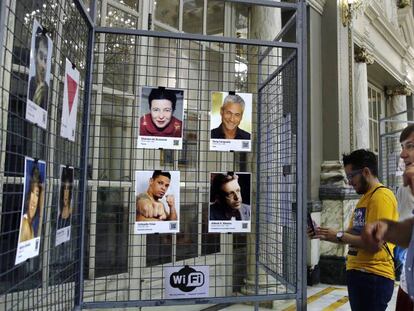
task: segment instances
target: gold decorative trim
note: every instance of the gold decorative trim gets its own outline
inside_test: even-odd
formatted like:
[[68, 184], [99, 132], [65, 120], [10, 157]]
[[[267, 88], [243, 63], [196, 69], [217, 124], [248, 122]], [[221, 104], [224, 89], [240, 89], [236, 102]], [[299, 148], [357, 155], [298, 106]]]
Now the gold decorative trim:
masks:
[[411, 88], [410, 90], [406, 85], [397, 85], [399, 86], [387, 87], [386, 90], [386, 94], [389, 96], [397, 96], [401, 95], [406, 96], [411, 96], [412, 92]]
[[400, 8], [401, 9], [406, 7], [407, 6], [411, 6], [411, 0], [399, 0], [397, 4], [398, 8]]
[[354, 58], [356, 62], [361, 63], [365, 63], [368, 65], [372, 64], [374, 63], [374, 59], [373, 55], [368, 52], [365, 47], [356, 47], [355, 50], [355, 54]]

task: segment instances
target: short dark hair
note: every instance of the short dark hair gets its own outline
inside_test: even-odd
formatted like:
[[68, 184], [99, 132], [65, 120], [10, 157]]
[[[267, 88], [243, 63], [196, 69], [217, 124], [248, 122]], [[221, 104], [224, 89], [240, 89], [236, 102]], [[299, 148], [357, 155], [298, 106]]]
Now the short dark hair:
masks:
[[362, 169], [365, 167], [369, 168], [372, 174], [377, 177], [378, 175], [378, 163], [377, 156], [372, 152], [368, 150], [364, 149], [359, 149], [354, 151], [349, 154], [343, 154], [342, 160], [344, 166], [351, 164], [353, 169]]
[[211, 186], [211, 190], [212, 198], [222, 198], [224, 193], [223, 192], [222, 187], [227, 183], [233, 180], [237, 180], [238, 176], [234, 174], [230, 173], [225, 174], [219, 173], [213, 177], [213, 178]]
[[400, 139], [399, 137], [400, 142], [402, 142], [406, 140], [414, 131], [414, 124], [411, 124], [404, 128], [400, 135]]
[[168, 172], [159, 170], [155, 170], [153, 173], [151, 178], [154, 179], [159, 176], [164, 176], [170, 179], [171, 181], [171, 174]]
[[72, 198], [73, 184], [73, 177], [71, 173], [71, 169], [65, 166], [62, 170], [61, 184], [60, 189], [60, 212], [62, 212], [64, 206], [63, 201], [64, 203], [64, 192], [65, 188], [68, 188], [69, 192], [69, 200], [73, 199]]
[[168, 100], [172, 103], [172, 107], [173, 111], [175, 111], [177, 98], [175, 93], [174, 91], [162, 88], [156, 88], [152, 89], [149, 95], [148, 101], [149, 109], [151, 109], [152, 102], [153, 100], [164, 99]]

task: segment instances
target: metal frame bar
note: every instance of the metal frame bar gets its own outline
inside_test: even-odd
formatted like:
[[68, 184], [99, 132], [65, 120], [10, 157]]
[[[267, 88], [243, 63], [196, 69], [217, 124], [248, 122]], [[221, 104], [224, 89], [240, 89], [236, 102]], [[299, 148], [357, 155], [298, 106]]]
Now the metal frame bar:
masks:
[[[79, 183], [80, 192], [78, 201], [79, 215], [79, 221], [80, 233], [78, 237], [78, 254], [77, 254], [79, 269], [75, 284], [75, 308], [82, 309], [84, 289], [84, 267], [85, 245], [84, 241], [85, 231], [86, 207], [88, 183], [88, 167], [89, 145], [90, 110], [92, 94], [93, 72], [93, 62], [95, 38], [95, 27], [94, 22], [90, 19], [91, 24], [89, 26], [87, 55], [86, 64], [87, 64], [85, 78], [84, 108], [83, 112], [82, 131], [82, 139], [81, 164], [80, 162], [81, 173]], [[91, 15], [94, 20], [95, 18], [96, 0], [92, 0], [91, 5]], [[82, 7], [83, 13], [85, 13], [83, 6]]]
[[96, 26], [90, 14], [88, 13], [86, 8], [82, 1], [78, 0], [73, 0], [79, 12], [88, 25], [87, 25], [89, 29], [93, 28]]
[[291, 55], [285, 60], [283, 62], [264, 82], [260, 84], [259, 83], [258, 90], [262, 90], [268, 83], [270, 81], [274, 79], [284, 68], [288, 63], [295, 59], [295, 58], [297, 54], [296, 50], [294, 51], [293, 51]]
[[[281, 30], [276, 36], [273, 40], [274, 41], [279, 41], [286, 32], [291, 28], [295, 20], [296, 22], [297, 12], [295, 12], [289, 20]], [[267, 47], [260, 57], [258, 62], [262, 62], [265, 57], [270, 53], [271, 49], [271, 47]]]
[[0, 6], [0, 67], [3, 67], [4, 63], [3, 64], [3, 60], [4, 48], [3, 50], [4, 44], [4, 32], [6, 28], [5, 26], [6, 10], [6, 2], [8, 1], [1, 1]]
[[300, 0], [297, 13], [296, 33], [296, 37], [299, 42], [297, 69], [297, 94], [298, 98], [297, 111], [297, 173], [296, 177], [297, 191], [297, 226], [296, 230], [297, 238], [297, 266], [297, 285], [296, 310], [306, 310], [307, 287], [306, 260], [307, 255], [306, 232], [305, 223], [306, 225], [307, 197], [307, 105], [307, 83], [306, 79], [307, 75], [307, 8], [305, 0]]
[[287, 281], [282, 278], [284, 277], [282, 277], [272, 270], [266, 266], [261, 262], [259, 262], [258, 265], [265, 271], [270, 275], [281, 283], [281, 285], [286, 286], [287, 289], [291, 291], [296, 291], [295, 284], [290, 283]]
[[397, 120], [393, 119], [396, 117], [407, 113], [408, 112], [407, 110], [395, 114], [391, 116], [387, 116], [379, 119], [379, 122], [383, 121], [390, 122], [399, 122], [414, 123], [414, 121], [406, 120], [408, 121]]
[[[160, 306], [188, 305], [188, 299], [178, 299], [174, 300], [168, 299], [169, 300], [164, 300], [162, 304], [157, 301], [151, 300], [120, 301], [87, 302], [83, 303], [82, 306], [83, 309], [89, 309], [100, 308], [104, 309], [117, 308], [145, 307]], [[279, 294], [277, 295], [246, 296], [228, 297], [221, 297], [210, 299], [196, 299], [192, 300], [195, 305], [202, 304], [208, 304], [215, 303], [213, 304], [230, 303], [255, 302], [267, 301], [272, 300], [280, 300], [295, 299], [297, 294]]]
[[250, 45], [256, 45], [269, 46], [283, 48], [288, 48], [297, 49], [299, 45], [297, 43], [281, 42], [268, 41], [264, 40], [248, 39], [243, 39], [226, 37], [222, 37], [210, 35], [206, 35], [183, 33], [177, 33], [154, 31], [143, 30], [135, 29], [130, 29], [110, 27], [99, 27], [99, 26], [95, 28], [95, 32], [99, 33], [142, 36], [173, 39], [192, 40], [212, 42], [229, 43], [233, 44]]
[[[262, 98], [260, 88], [258, 88], [257, 116], [257, 136], [256, 147], [257, 152], [256, 157], [257, 157], [256, 162], [257, 169], [256, 176], [256, 194], [260, 193], [260, 183], [261, 173], [260, 166], [261, 164], [259, 143], [262, 137], [260, 127], [262, 123]], [[260, 226], [257, 225], [260, 223], [260, 196], [256, 195], [256, 217], [255, 234], [256, 232], [255, 255], [255, 292], [257, 296], [259, 289], [259, 275], [260, 249]], [[258, 66], [257, 85], [260, 86], [262, 73], [262, 69], [261, 64], [263, 60], [259, 58], [258, 62]], [[255, 305], [255, 311], [258, 309]]]
[[238, 3], [243, 4], [254, 5], [272, 7], [284, 9], [297, 9], [298, 5], [296, 3], [280, 2], [272, 0], [223, 0], [226, 2]]

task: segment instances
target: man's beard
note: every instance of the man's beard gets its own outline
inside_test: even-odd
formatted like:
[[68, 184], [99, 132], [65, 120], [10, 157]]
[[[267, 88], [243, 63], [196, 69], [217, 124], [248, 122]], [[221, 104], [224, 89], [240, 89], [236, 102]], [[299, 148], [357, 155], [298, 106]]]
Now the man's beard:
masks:
[[365, 194], [369, 189], [369, 184], [365, 177], [362, 175], [361, 174], [360, 185], [360, 189], [357, 191], [355, 191], [359, 194]]

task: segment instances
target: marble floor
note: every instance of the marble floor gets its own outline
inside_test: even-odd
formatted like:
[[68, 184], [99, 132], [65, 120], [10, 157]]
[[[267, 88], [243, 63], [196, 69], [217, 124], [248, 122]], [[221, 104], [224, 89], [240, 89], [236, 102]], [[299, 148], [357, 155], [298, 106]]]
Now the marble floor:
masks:
[[[318, 284], [314, 286], [308, 286], [307, 291], [307, 311], [344, 311], [351, 310], [348, 299], [346, 287], [342, 286]], [[288, 311], [292, 311], [296, 310], [295, 303], [294, 301], [275, 301], [272, 310]], [[242, 305], [232, 305], [232, 306], [222, 309], [228, 311], [250, 311], [254, 310], [254, 306]], [[396, 284], [392, 298], [388, 306], [387, 310], [395, 310], [396, 299], [398, 288], [398, 284]], [[259, 311], [269, 311], [270, 309], [260, 307]]]
[[[345, 286], [320, 284], [307, 287], [307, 311], [351, 311], [347, 295], [347, 290]], [[213, 311], [255, 311], [254, 305], [244, 304], [234, 304], [226, 307], [215, 305], [194, 305], [172, 306], [149, 307], [136, 309], [142, 311], [192, 311], [196, 310]], [[274, 301], [273, 306], [259, 307], [259, 311], [269, 311], [273, 310], [282, 311], [296, 311], [296, 305], [294, 300], [288, 301]], [[396, 282], [393, 294], [393, 296], [387, 308], [388, 311], [394, 311], [395, 309], [396, 298], [398, 289], [398, 285]], [[127, 309], [116, 309], [114, 307], [111, 311], [124, 311]], [[92, 309], [96, 311], [101, 309]]]

